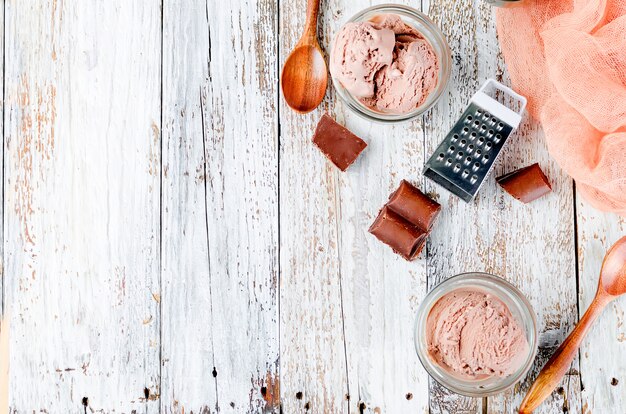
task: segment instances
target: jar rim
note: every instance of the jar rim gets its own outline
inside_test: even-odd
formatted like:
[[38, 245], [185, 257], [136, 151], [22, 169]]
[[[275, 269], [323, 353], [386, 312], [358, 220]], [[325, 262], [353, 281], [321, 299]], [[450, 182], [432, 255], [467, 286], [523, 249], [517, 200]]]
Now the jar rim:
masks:
[[[452, 61], [450, 48], [444, 35], [440, 28], [424, 13], [408, 6], [397, 4], [380, 4], [362, 10], [350, 18], [344, 25], [348, 23], [364, 21], [378, 14], [397, 14], [412, 21], [406, 22], [420, 32], [429, 43], [439, 58], [440, 66], [436, 88], [429, 94], [424, 102], [417, 108], [409, 112], [401, 114], [395, 114], [379, 112], [371, 109], [352, 96], [331, 73], [331, 79], [338, 96], [350, 109], [362, 117], [372, 121], [384, 123], [397, 123], [411, 120], [431, 109], [439, 100], [448, 86], [451, 70]], [[330, 50], [330, 59], [332, 60], [333, 46]]]
[[[471, 397], [485, 397], [499, 393], [513, 386], [528, 373], [534, 362], [538, 348], [538, 336], [536, 316], [531, 304], [522, 292], [508, 281], [498, 276], [482, 272], [469, 272], [455, 275], [437, 284], [426, 296], [422, 301], [418, 309], [414, 327], [414, 345], [421, 364], [431, 377], [440, 384], [454, 392]], [[459, 378], [442, 367], [432, 359], [428, 353], [425, 330], [427, 318], [433, 306], [443, 296], [455, 290], [470, 286], [479, 289], [486, 290], [497, 297], [505, 303], [517, 321], [524, 329], [529, 345], [528, 355], [514, 373], [503, 378], [491, 377], [481, 380], [472, 380]]]

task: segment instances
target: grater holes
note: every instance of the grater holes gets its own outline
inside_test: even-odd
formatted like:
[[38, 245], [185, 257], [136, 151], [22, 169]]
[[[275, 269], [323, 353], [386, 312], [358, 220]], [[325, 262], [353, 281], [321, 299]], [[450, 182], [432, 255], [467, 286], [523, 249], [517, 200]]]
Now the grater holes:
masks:
[[452, 142], [456, 142], [458, 140], [459, 136], [459, 135], [455, 133], [454, 135], [453, 133], [451, 140]]
[[487, 133], [488, 138], [489, 137], [493, 136], [494, 132], [491, 128]]
[[470, 182], [473, 184], [475, 184], [477, 182], [478, 178], [479, 177], [475, 174], [470, 178]]
[[456, 148], [454, 146], [450, 146], [448, 149], [449, 154], [450, 153], [453, 153], [454, 152]]
[[467, 178], [469, 176], [469, 172], [466, 168], [462, 173], [462, 177], [465, 178]]
[[468, 153], [471, 153], [474, 149], [474, 147], [475, 149], [474, 144], [469, 144], [471, 145], [468, 145], [467, 149]]
[[469, 128], [468, 127], [464, 127], [462, 131], [462, 134], [465, 135], [469, 132]]
[[475, 120], [473, 124], [475, 128], [478, 128], [480, 126], [480, 122], [479, 120]]
[[467, 144], [467, 141], [464, 139], [463, 138], [460, 142], [460, 146], [463, 147]]
[[488, 150], [492, 148], [493, 144], [491, 142], [488, 142], [485, 144], [485, 148]]
[[476, 156], [480, 156], [482, 153], [483, 152], [479, 149], [477, 149], [476, 152]]
[[471, 156], [467, 156], [465, 160], [465, 163], [468, 165], [472, 162], [473, 158]]
[[483, 111], [481, 109], [477, 109], [475, 112], [475, 114], [479, 116], [482, 115]]
[[464, 155], [465, 154], [461, 151], [459, 151], [456, 156], [458, 158], [456, 159], [461, 159]]
[[470, 134], [471, 138], [471, 139], [475, 139], [477, 137], [477, 133], [475, 132], [473, 132]]
[[496, 117], [492, 117], [490, 120], [490, 124], [493, 125], [495, 125], [498, 120]]
[[496, 127], [497, 130], [500, 131], [502, 130], [504, 126], [503, 122], [499, 122]]
[[502, 135], [500, 134], [496, 134], [494, 140], [495, 143], [499, 143], [501, 141], [502, 137]]
[[456, 163], [453, 169], [454, 172], [456, 172], [460, 171], [461, 167], [461, 165], [457, 163], [457, 165]]
[[452, 164], [453, 160], [450, 158], [448, 158], [445, 163], [448, 167], [449, 166]]
[[484, 145], [485, 139], [485, 138], [481, 136], [478, 140], [477, 142], [480, 147], [483, 143]]
[[443, 160], [445, 156], [444, 153], [439, 153], [437, 158], [439, 161]]
[[487, 130], [487, 126], [483, 124], [483, 126], [482, 124], [480, 128], [482, 132], [483, 130], [483, 132]]
[[474, 118], [470, 115], [468, 115], [465, 119], [465, 123], [467, 124], [471, 122], [473, 119]]
[[488, 162], [490, 158], [488, 154], [485, 154], [482, 158], [482, 162], [485, 163], [487, 163]]
[[475, 162], [473, 165], [473, 170], [476, 171], [480, 168], [480, 164], [479, 162]]

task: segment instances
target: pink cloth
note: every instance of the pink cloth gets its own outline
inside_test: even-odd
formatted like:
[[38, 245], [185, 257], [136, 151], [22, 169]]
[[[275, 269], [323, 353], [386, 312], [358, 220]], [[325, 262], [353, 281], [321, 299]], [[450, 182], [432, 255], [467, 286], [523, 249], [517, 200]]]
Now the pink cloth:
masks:
[[539, 120], [545, 132], [549, 153], [575, 181], [583, 196], [596, 208], [626, 216], [626, 0], [525, 0], [523, 6], [497, 10], [497, 26], [500, 44], [515, 89], [528, 98], [529, 113]]

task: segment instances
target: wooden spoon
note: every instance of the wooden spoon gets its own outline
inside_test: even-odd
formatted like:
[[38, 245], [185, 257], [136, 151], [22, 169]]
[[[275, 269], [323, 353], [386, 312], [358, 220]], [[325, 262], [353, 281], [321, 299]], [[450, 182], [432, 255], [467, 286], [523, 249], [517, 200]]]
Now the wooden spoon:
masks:
[[575, 356], [582, 341], [594, 322], [601, 313], [607, 304], [620, 295], [626, 293], [626, 235], [616, 242], [605, 255], [600, 274], [600, 278], [596, 294], [590, 306], [574, 329], [546, 364], [531, 387], [523, 401], [519, 410], [519, 414], [531, 413], [549, 396], [566, 372]]
[[300, 113], [306, 113], [311, 111], [319, 105], [324, 97], [327, 86], [328, 78], [326, 63], [317, 39], [317, 20], [320, 0], [307, 0], [307, 15], [305, 27], [302, 35], [294, 49], [288, 57], [284, 65], [281, 76], [281, 82], [283, 94], [288, 105], [294, 110]]

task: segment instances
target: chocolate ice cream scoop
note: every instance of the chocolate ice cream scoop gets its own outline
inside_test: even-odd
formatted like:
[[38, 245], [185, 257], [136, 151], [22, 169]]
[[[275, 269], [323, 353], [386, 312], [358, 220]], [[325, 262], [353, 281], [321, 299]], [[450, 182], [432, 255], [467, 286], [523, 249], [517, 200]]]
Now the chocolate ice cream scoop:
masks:
[[429, 354], [434, 361], [454, 374], [465, 379], [483, 379], [494, 376], [505, 377], [520, 368], [528, 354], [529, 346], [525, 333], [508, 308], [499, 298], [478, 289], [459, 289], [450, 292], [439, 299], [432, 308], [428, 316], [426, 329]]
[[335, 38], [330, 65], [331, 72], [351, 94], [357, 98], [374, 97], [376, 87], [374, 79], [379, 70], [393, 62], [393, 51], [395, 43], [395, 34], [391, 29], [381, 28], [368, 22], [360, 23], [346, 23]]
[[369, 108], [379, 112], [393, 114], [404, 114], [414, 110], [424, 103], [431, 92], [438, 86], [439, 59], [432, 46], [418, 30], [403, 21], [401, 17], [395, 14], [382, 14], [372, 17], [369, 21], [346, 23], [335, 37], [330, 62], [330, 72], [347, 91]]

